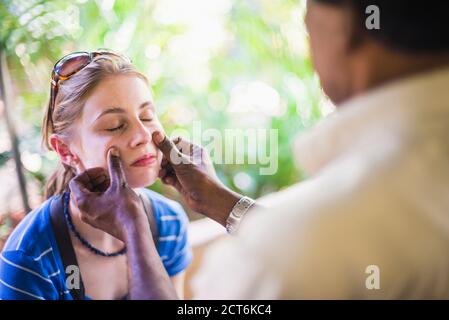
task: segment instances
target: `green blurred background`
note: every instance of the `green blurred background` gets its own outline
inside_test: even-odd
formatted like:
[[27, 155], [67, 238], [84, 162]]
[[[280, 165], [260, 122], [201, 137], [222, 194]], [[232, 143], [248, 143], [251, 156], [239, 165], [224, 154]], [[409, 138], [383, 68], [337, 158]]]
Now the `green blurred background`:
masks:
[[[332, 106], [322, 93], [317, 77], [312, 68], [303, 17], [305, 9], [305, 0], [161, 0], [157, 1], [99, 0], [70, 1], [0, 0], [0, 49], [11, 80], [6, 82], [10, 98], [7, 107], [16, 132], [31, 208], [39, 204], [45, 181], [56, 166], [56, 154], [40, 149], [40, 128], [49, 93], [51, 69], [55, 61], [69, 52], [107, 48], [126, 54], [139, 69], [149, 77], [160, 119], [168, 134], [177, 128], [191, 131], [194, 121], [200, 121], [202, 130], [213, 128], [221, 130], [236, 128], [253, 128], [276, 129], [278, 134], [278, 169], [274, 175], [260, 175], [259, 164], [217, 165], [218, 175], [229, 187], [254, 198], [289, 186], [303, 178], [294, 163], [290, 144], [296, 134], [333, 110]], [[0, 129], [0, 179], [2, 179], [0, 216], [20, 210], [23, 205], [17, 198], [20, 193], [13, 158], [13, 148], [5, 117], [5, 104], [1, 104]], [[176, 199], [176, 193], [156, 182], [151, 188]]]

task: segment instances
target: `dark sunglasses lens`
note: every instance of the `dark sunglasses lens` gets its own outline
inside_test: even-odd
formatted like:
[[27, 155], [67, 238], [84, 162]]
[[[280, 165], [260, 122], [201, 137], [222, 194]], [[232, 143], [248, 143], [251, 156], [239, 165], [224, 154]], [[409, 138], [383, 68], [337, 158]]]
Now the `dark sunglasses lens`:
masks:
[[55, 67], [55, 72], [60, 76], [65, 77], [69, 76], [73, 74], [81, 69], [89, 63], [90, 57], [88, 53], [75, 53], [69, 55], [65, 57], [60, 61], [59, 61]]

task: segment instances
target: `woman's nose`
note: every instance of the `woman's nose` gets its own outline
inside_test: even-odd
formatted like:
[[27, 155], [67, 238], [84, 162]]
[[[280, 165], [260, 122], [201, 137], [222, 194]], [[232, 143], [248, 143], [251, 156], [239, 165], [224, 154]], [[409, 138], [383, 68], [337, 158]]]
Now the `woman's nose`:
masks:
[[141, 145], [144, 145], [151, 142], [152, 140], [151, 132], [149, 128], [145, 126], [139, 121], [135, 126], [135, 130], [132, 130], [131, 143], [131, 147], [137, 147]]

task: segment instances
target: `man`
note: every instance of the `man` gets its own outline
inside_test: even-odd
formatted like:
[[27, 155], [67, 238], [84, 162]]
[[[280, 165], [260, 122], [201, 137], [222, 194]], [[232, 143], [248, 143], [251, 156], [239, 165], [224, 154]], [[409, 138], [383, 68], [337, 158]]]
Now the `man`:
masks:
[[[159, 133], [154, 133], [153, 138], [168, 160], [161, 172], [163, 181], [174, 186], [184, 197], [188, 205], [232, 230], [239, 229], [234, 236], [220, 241], [209, 249], [194, 282], [194, 297], [204, 299], [244, 299], [359, 298], [449, 298], [449, 290], [449, 90], [449, 30], [445, 24], [449, 6], [444, 2], [435, 0], [422, 3], [405, 1], [309, 0], [306, 21], [310, 36], [312, 57], [324, 90], [338, 107], [338, 111], [298, 141], [295, 148], [299, 162], [310, 178], [273, 196], [269, 207], [262, 209], [223, 186], [207, 163], [196, 164], [186, 161], [180, 164], [174, 158], [191, 149], [187, 141], [172, 142]], [[141, 298], [155, 298], [174, 297], [165, 278], [157, 285], [165, 295], [146, 294], [144, 287], [133, 296]], [[374, 4], [379, 11], [380, 29], [367, 29], [366, 7]], [[142, 267], [155, 275], [160, 268], [159, 264], [149, 262], [135, 266], [141, 275]]]

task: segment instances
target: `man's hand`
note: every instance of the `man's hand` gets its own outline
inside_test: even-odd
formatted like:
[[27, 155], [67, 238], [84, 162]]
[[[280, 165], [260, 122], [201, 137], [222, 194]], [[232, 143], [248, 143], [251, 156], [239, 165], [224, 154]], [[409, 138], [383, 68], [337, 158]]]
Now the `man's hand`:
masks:
[[129, 299], [177, 299], [176, 291], [162, 263], [152, 238], [148, 219], [141, 205], [140, 199], [136, 193], [127, 185], [120, 158], [117, 150], [113, 149], [108, 151], [108, 162], [109, 176], [104, 168], [94, 168], [88, 169], [80, 168], [81, 173], [71, 180], [69, 187], [81, 212], [81, 219], [92, 226], [102, 230], [125, 242], [127, 250], [129, 294]]
[[163, 182], [176, 188], [183, 197], [187, 204], [190, 208], [215, 220], [224, 226], [226, 225], [226, 221], [233, 207], [242, 196], [232, 191], [219, 181], [208, 153], [201, 147], [179, 138], [172, 141], [156, 130], [152, 136], [155, 143], [164, 155], [159, 176]]
[[141, 205], [140, 199], [136, 193], [128, 186], [124, 175], [118, 150], [111, 148], [108, 153], [108, 164], [109, 174], [105, 169], [100, 167], [87, 169], [79, 174], [70, 181], [69, 187], [76, 204], [81, 212], [81, 220], [96, 228], [100, 229], [108, 233], [121, 240], [125, 240], [125, 228], [139, 219], [146, 220], [146, 216]]

